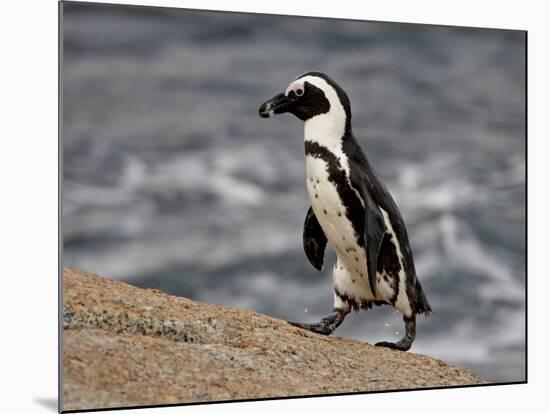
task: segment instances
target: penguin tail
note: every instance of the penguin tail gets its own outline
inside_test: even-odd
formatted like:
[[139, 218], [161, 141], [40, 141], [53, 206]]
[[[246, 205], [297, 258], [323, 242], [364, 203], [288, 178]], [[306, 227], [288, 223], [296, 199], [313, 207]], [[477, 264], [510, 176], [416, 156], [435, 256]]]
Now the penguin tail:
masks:
[[424, 314], [427, 316], [432, 313], [432, 309], [427, 299], [420, 283], [417, 278], [415, 287], [417, 300], [416, 302], [415, 311], [416, 314]]

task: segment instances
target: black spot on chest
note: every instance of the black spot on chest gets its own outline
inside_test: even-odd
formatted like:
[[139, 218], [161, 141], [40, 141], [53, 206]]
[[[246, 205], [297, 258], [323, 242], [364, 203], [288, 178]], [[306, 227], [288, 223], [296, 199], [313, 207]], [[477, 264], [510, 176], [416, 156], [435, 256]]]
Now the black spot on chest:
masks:
[[356, 193], [350, 185], [345, 171], [342, 167], [338, 158], [325, 147], [308, 140], [305, 143], [305, 155], [323, 160], [327, 165], [328, 180], [334, 185], [344, 207], [345, 211], [343, 212], [351, 223], [355, 233], [355, 238], [357, 239], [359, 246], [364, 246], [364, 232], [365, 214], [363, 206]]

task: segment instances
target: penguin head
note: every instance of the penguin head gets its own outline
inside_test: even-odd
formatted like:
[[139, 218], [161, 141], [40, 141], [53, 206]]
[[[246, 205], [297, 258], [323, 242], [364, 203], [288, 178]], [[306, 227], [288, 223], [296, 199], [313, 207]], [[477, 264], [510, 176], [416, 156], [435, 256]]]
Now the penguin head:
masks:
[[291, 113], [301, 120], [306, 121], [314, 117], [326, 114], [338, 115], [346, 118], [346, 125], [349, 125], [351, 117], [350, 103], [346, 93], [330, 78], [326, 74], [319, 72], [308, 72], [299, 76], [287, 86], [284, 92], [276, 95], [262, 104], [259, 109], [259, 115], [264, 118], [283, 113]]

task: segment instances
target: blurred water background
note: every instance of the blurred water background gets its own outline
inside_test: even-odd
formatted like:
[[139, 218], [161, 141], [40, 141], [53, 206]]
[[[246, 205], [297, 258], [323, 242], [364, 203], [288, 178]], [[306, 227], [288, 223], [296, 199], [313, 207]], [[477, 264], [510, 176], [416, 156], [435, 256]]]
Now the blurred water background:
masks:
[[[202, 301], [246, 308], [284, 319], [316, 322], [332, 308], [332, 278], [329, 270], [319, 274], [307, 261], [302, 249], [302, 224], [307, 208], [302, 123], [290, 115], [264, 120], [257, 116], [258, 105], [281, 90], [298, 74], [315, 69], [328, 73], [351, 97], [355, 135], [396, 200], [408, 225], [417, 271], [435, 313], [428, 318], [421, 317], [413, 350], [469, 367], [493, 382], [524, 380], [525, 334], [525, 41], [523, 32], [289, 17], [65, 3], [63, 21], [63, 211], [64, 263], [144, 287], [151, 287]], [[403, 331], [402, 317], [389, 306], [350, 316], [335, 334], [370, 342], [401, 338]], [[330, 250], [326, 270], [330, 268], [335, 256]]]

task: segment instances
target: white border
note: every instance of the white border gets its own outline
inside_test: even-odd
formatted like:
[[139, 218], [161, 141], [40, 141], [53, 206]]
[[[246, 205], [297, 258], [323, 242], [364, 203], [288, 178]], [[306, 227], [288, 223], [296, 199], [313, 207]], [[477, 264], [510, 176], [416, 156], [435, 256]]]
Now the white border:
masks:
[[[57, 393], [57, 52], [57, 3], [53, 0], [6, 1], [2, 5], [2, 73], [0, 91], [2, 120], [0, 174], [2, 194], [2, 318], [2, 370], [3, 388], [1, 406], [3, 412], [52, 412], [51, 404]], [[546, 263], [549, 201], [547, 160], [550, 135], [548, 128], [548, 77], [550, 73], [548, 47], [550, 36], [544, 2], [476, 1], [406, 1], [362, 2], [346, 0], [335, 2], [278, 0], [273, 2], [232, 0], [230, 5], [226, 2], [210, 0], [192, 1], [151, 1], [131, 1], [136, 4], [348, 18], [519, 29], [529, 30], [529, 248], [529, 385], [523, 385], [382, 394], [210, 405], [127, 411], [123, 412], [204, 413], [226, 412], [243, 413], [294, 411], [347, 412], [353, 411], [447, 413], [479, 412], [483, 410], [516, 413], [537, 405], [547, 406], [543, 396], [547, 389], [548, 350], [544, 346], [549, 343], [548, 318], [545, 311], [550, 277]]]

